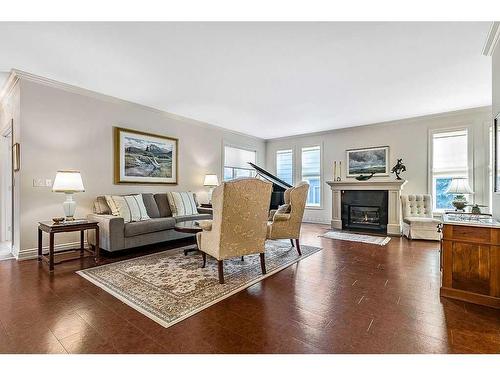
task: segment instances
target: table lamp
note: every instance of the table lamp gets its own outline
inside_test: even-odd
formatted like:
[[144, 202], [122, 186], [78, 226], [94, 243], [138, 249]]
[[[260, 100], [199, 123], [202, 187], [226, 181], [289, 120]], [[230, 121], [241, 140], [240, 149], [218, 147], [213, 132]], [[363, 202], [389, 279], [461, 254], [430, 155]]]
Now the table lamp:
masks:
[[458, 178], [453, 178], [449, 187], [446, 192], [448, 194], [454, 194], [455, 196], [452, 205], [455, 207], [456, 211], [463, 211], [468, 202], [463, 194], [474, 194], [468, 182], [468, 178], [462, 177], [456, 177]]
[[208, 193], [209, 203], [211, 203], [212, 195], [214, 188], [219, 185], [219, 183], [218, 178], [216, 174], [206, 174], [204, 180], [204, 186], [210, 187], [209, 194]]
[[66, 218], [69, 221], [74, 220], [74, 215], [76, 207], [76, 203], [73, 199], [73, 193], [85, 191], [80, 172], [78, 171], [58, 171], [55, 178], [52, 188], [52, 192], [61, 192], [66, 194], [66, 200], [63, 204], [63, 206]]

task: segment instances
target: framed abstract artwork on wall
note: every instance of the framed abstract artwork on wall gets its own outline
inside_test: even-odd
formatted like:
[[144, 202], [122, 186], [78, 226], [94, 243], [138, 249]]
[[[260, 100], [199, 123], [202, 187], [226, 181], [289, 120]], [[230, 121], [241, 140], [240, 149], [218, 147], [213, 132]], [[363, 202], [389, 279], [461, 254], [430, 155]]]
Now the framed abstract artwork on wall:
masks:
[[114, 128], [115, 164], [114, 179], [116, 184], [125, 183], [156, 184], [177, 184], [178, 177], [178, 139], [166, 136], [153, 134], [140, 131], [116, 127]]

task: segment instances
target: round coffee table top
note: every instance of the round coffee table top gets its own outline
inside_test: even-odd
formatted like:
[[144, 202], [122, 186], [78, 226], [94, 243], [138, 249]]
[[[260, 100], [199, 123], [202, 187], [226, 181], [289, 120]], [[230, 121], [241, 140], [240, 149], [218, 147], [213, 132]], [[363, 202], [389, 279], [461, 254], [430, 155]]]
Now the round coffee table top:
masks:
[[198, 224], [196, 221], [186, 221], [182, 222], [176, 223], [174, 229], [177, 231], [187, 233], [197, 233], [202, 231], [202, 229]]

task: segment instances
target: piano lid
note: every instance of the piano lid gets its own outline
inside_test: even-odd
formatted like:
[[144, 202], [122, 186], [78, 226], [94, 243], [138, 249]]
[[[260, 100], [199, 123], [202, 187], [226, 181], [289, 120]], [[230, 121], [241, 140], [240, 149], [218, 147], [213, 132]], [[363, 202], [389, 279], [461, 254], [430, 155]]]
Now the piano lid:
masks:
[[273, 175], [267, 171], [250, 162], [248, 162], [257, 172], [257, 174], [261, 176], [265, 179], [282, 188], [285, 190], [293, 186]]

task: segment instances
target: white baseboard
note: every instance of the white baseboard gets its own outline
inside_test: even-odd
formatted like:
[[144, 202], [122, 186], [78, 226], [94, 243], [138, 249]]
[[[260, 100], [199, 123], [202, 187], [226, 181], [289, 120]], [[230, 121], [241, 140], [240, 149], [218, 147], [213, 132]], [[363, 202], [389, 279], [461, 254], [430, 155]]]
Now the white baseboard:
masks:
[[317, 219], [305, 219], [301, 222], [305, 223], [318, 224], [330, 224], [330, 222], [329, 220]]
[[[20, 250], [16, 257], [18, 261], [19, 260], [23, 260], [36, 259], [38, 256], [38, 248], [30, 248], [28, 249], [24, 249]], [[54, 249], [56, 252], [62, 250], [77, 249], [81, 246], [79, 241], [75, 242], [60, 244], [55, 244]], [[42, 248], [43, 254], [48, 253], [49, 249], [49, 246], [43, 246]], [[84, 247], [88, 247], [88, 243], [84, 240]]]

